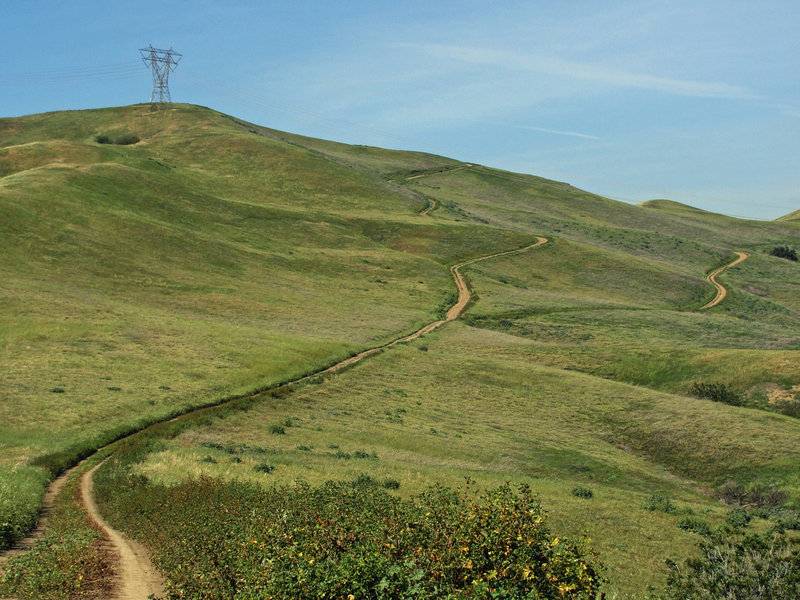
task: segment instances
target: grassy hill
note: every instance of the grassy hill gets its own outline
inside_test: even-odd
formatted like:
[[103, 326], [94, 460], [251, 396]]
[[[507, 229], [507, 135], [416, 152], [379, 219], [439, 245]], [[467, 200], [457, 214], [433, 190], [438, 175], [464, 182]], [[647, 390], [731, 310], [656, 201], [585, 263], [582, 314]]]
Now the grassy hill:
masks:
[[[548, 238], [542, 248], [478, 263], [465, 270], [475, 296], [465, 318], [411, 344], [398, 346], [318, 385], [302, 385], [280, 399], [266, 393], [246, 412], [199, 419], [129, 467], [155, 484], [173, 485], [199, 474], [268, 484], [368, 476], [398, 481], [400, 495], [418, 494], [428, 482], [455, 485], [467, 475], [487, 487], [507, 480], [529, 483], [539, 492], [557, 530], [572, 535], [587, 529], [609, 568], [609, 590], [631, 595], [664, 581], [664, 557], [688, 557], [697, 535], [675, 527], [675, 516], [640, 508], [653, 493], [671, 498], [716, 526], [728, 510], [713, 497], [726, 483], [779, 488], [800, 509], [798, 419], [782, 414], [796, 410], [800, 377], [800, 274], [797, 265], [768, 255], [776, 244], [800, 245], [798, 221], [748, 222], [661, 200], [631, 207], [560, 183], [425, 154], [339, 144], [266, 129], [198, 106], [174, 105], [162, 112], [139, 106], [0, 119], [0, 300], [4, 317], [0, 331], [3, 401], [0, 407], [0, 540], [8, 544], [29, 526], [48, 478], [94, 449], [149, 423], [295, 379], [432, 322], [454, 301], [449, 265]], [[715, 293], [705, 274], [731, 261], [735, 250], [752, 256], [720, 277], [730, 295], [716, 308], [698, 311]], [[723, 385], [741, 401], [737, 407], [688, 396], [696, 382]], [[246, 448], [265, 450], [273, 472], [253, 471], [265, 456]], [[590, 501], [572, 495], [577, 486], [595, 491]], [[106, 510], [125, 513], [109, 496]], [[352, 460], [357, 451], [377, 460]]]

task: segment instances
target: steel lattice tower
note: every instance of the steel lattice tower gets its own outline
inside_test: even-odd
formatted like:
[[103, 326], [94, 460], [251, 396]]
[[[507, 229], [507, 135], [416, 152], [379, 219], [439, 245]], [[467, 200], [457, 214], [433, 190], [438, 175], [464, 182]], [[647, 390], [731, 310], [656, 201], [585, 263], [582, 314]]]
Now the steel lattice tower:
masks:
[[175, 70], [182, 56], [171, 48], [168, 50], [157, 49], [150, 45], [139, 50], [145, 65], [151, 68], [153, 77], [153, 89], [150, 102], [153, 108], [161, 107], [165, 103], [171, 103], [171, 98], [168, 85], [169, 73]]

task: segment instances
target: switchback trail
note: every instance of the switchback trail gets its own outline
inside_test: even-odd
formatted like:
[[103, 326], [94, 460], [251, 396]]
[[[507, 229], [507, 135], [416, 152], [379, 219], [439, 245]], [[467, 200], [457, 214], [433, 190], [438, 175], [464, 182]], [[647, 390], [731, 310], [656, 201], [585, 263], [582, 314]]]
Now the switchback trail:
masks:
[[717, 291], [716, 297], [699, 309], [700, 310], [707, 309], [717, 305], [727, 296], [727, 289], [716, 280], [717, 276], [727, 269], [736, 265], [742, 262], [749, 257], [749, 254], [737, 251], [736, 253], [738, 257], [736, 260], [715, 270], [708, 275], [706, 279], [716, 287]]
[[[81, 482], [82, 499], [88, 514], [104, 531], [120, 558], [114, 600], [145, 600], [149, 595], [163, 593], [162, 580], [150, 562], [145, 548], [136, 542], [128, 539], [108, 524], [101, 516], [92, 494], [92, 476], [105, 460], [82, 475]], [[466, 260], [450, 267], [450, 271], [458, 292], [458, 299], [447, 311], [444, 319], [434, 321], [414, 332], [382, 345], [363, 351], [332, 366], [283, 384], [299, 383], [322, 375], [334, 373], [395, 345], [413, 340], [438, 328], [447, 322], [455, 320], [462, 314], [472, 297], [471, 293], [460, 271], [463, 267], [494, 258], [516, 254], [544, 245], [549, 240], [539, 236], [536, 242], [524, 247]], [[13, 548], [17, 549], [1, 552], [0, 557], [6, 559], [13, 552], [17, 553], [31, 547], [43, 535], [46, 522], [46, 515], [70, 474], [80, 467], [81, 463], [57, 477], [49, 486], [37, 529]], [[200, 407], [179, 416], [185, 416], [206, 407]], [[95, 452], [104, 449], [99, 447]]]

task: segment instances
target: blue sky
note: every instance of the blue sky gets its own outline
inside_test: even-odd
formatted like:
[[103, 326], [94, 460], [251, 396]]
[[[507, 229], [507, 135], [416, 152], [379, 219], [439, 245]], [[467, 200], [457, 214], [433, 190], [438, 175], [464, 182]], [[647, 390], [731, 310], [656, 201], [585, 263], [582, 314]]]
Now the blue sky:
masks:
[[346, 142], [427, 151], [481, 164], [553, 178], [613, 198], [632, 202], [665, 197], [712, 211], [749, 218], [772, 219], [800, 208], [800, 35], [800, 1], [613, 2], [609, 1], [352, 1], [346, 2], [232, 1], [154, 2], [5, 0], [2, 10], [3, 33], [11, 56], [0, 68], [0, 116], [148, 102], [153, 82], [137, 51], [142, 47], [172, 48], [185, 55], [169, 82], [173, 100], [204, 105], [269, 127]]

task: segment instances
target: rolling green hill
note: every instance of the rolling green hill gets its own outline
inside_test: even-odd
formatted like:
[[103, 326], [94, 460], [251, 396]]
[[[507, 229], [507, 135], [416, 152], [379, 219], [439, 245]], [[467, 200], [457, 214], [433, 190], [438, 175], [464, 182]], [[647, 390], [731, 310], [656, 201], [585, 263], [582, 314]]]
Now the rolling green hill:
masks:
[[[400, 495], [417, 494], [432, 482], [455, 486], [467, 476], [486, 487], [506, 481], [529, 483], [540, 495], [556, 530], [573, 536], [588, 530], [609, 570], [609, 591], [632, 595], [664, 583], [664, 559], [690, 556], [698, 535], [676, 528], [674, 516], [640, 508], [653, 494], [672, 497], [680, 506], [719, 526], [728, 510], [714, 495], [727, 485], [776, 489], [786, 495], [787, 510], [800, 508], [800, 420], [800, 266], [768, 255], [776, 244], [800, 245], [800, 223], [790, 215], [774, 222], [740, 220], [660, 199], [632, 207], [561, 183], [425, 154], [340, 144], [271, 130], [205, 108], [179, 104], [156, 112], [144, 105], [0, 119], [0, 277], [2, 388], [0, 426], [0, 545], [8, 545], [32, 525], [44, 487], [54, 474], [116, 438], [200, 406], [269, 389], [401, 336], [441, 317], [455, 298], [449, 266], [464, 260], [524, 246], [543, 235], [550, 241], [540, 248], [477, 263], [464, 269], [475, 296], [462, 319], [409, 344], [401, 344], [340, 374], [300, 385], [281, 397], [265, 393], [245, 412], [203, 418], [152, 447], [127, 468], [155, 485], [178, 485], [191, 475], [253, 481], [261, 485], [368, 476], [398, 481]], [[719, 277], [730, 295], [713, 309], [697, 310], [716, 294], [705, 275], [732, 260], [736, 250], [751, 256]], [[696, 383], [725, 386], [740, 407], [691, 396]], [[124, 499], [113, 500], [113, 476], [106, 477], [105, 508], [124, 522]], [[268, 477], [252, 468], [265, 458], [245, 448], [262, 448], [274, 468]], [[571, 494], [577, 486], [594, 490], [590, 501]], [[289, 423], [283, 434], [270, 433], [279, 423]], [[358, 451], [377, 460], [353, 460]]]

